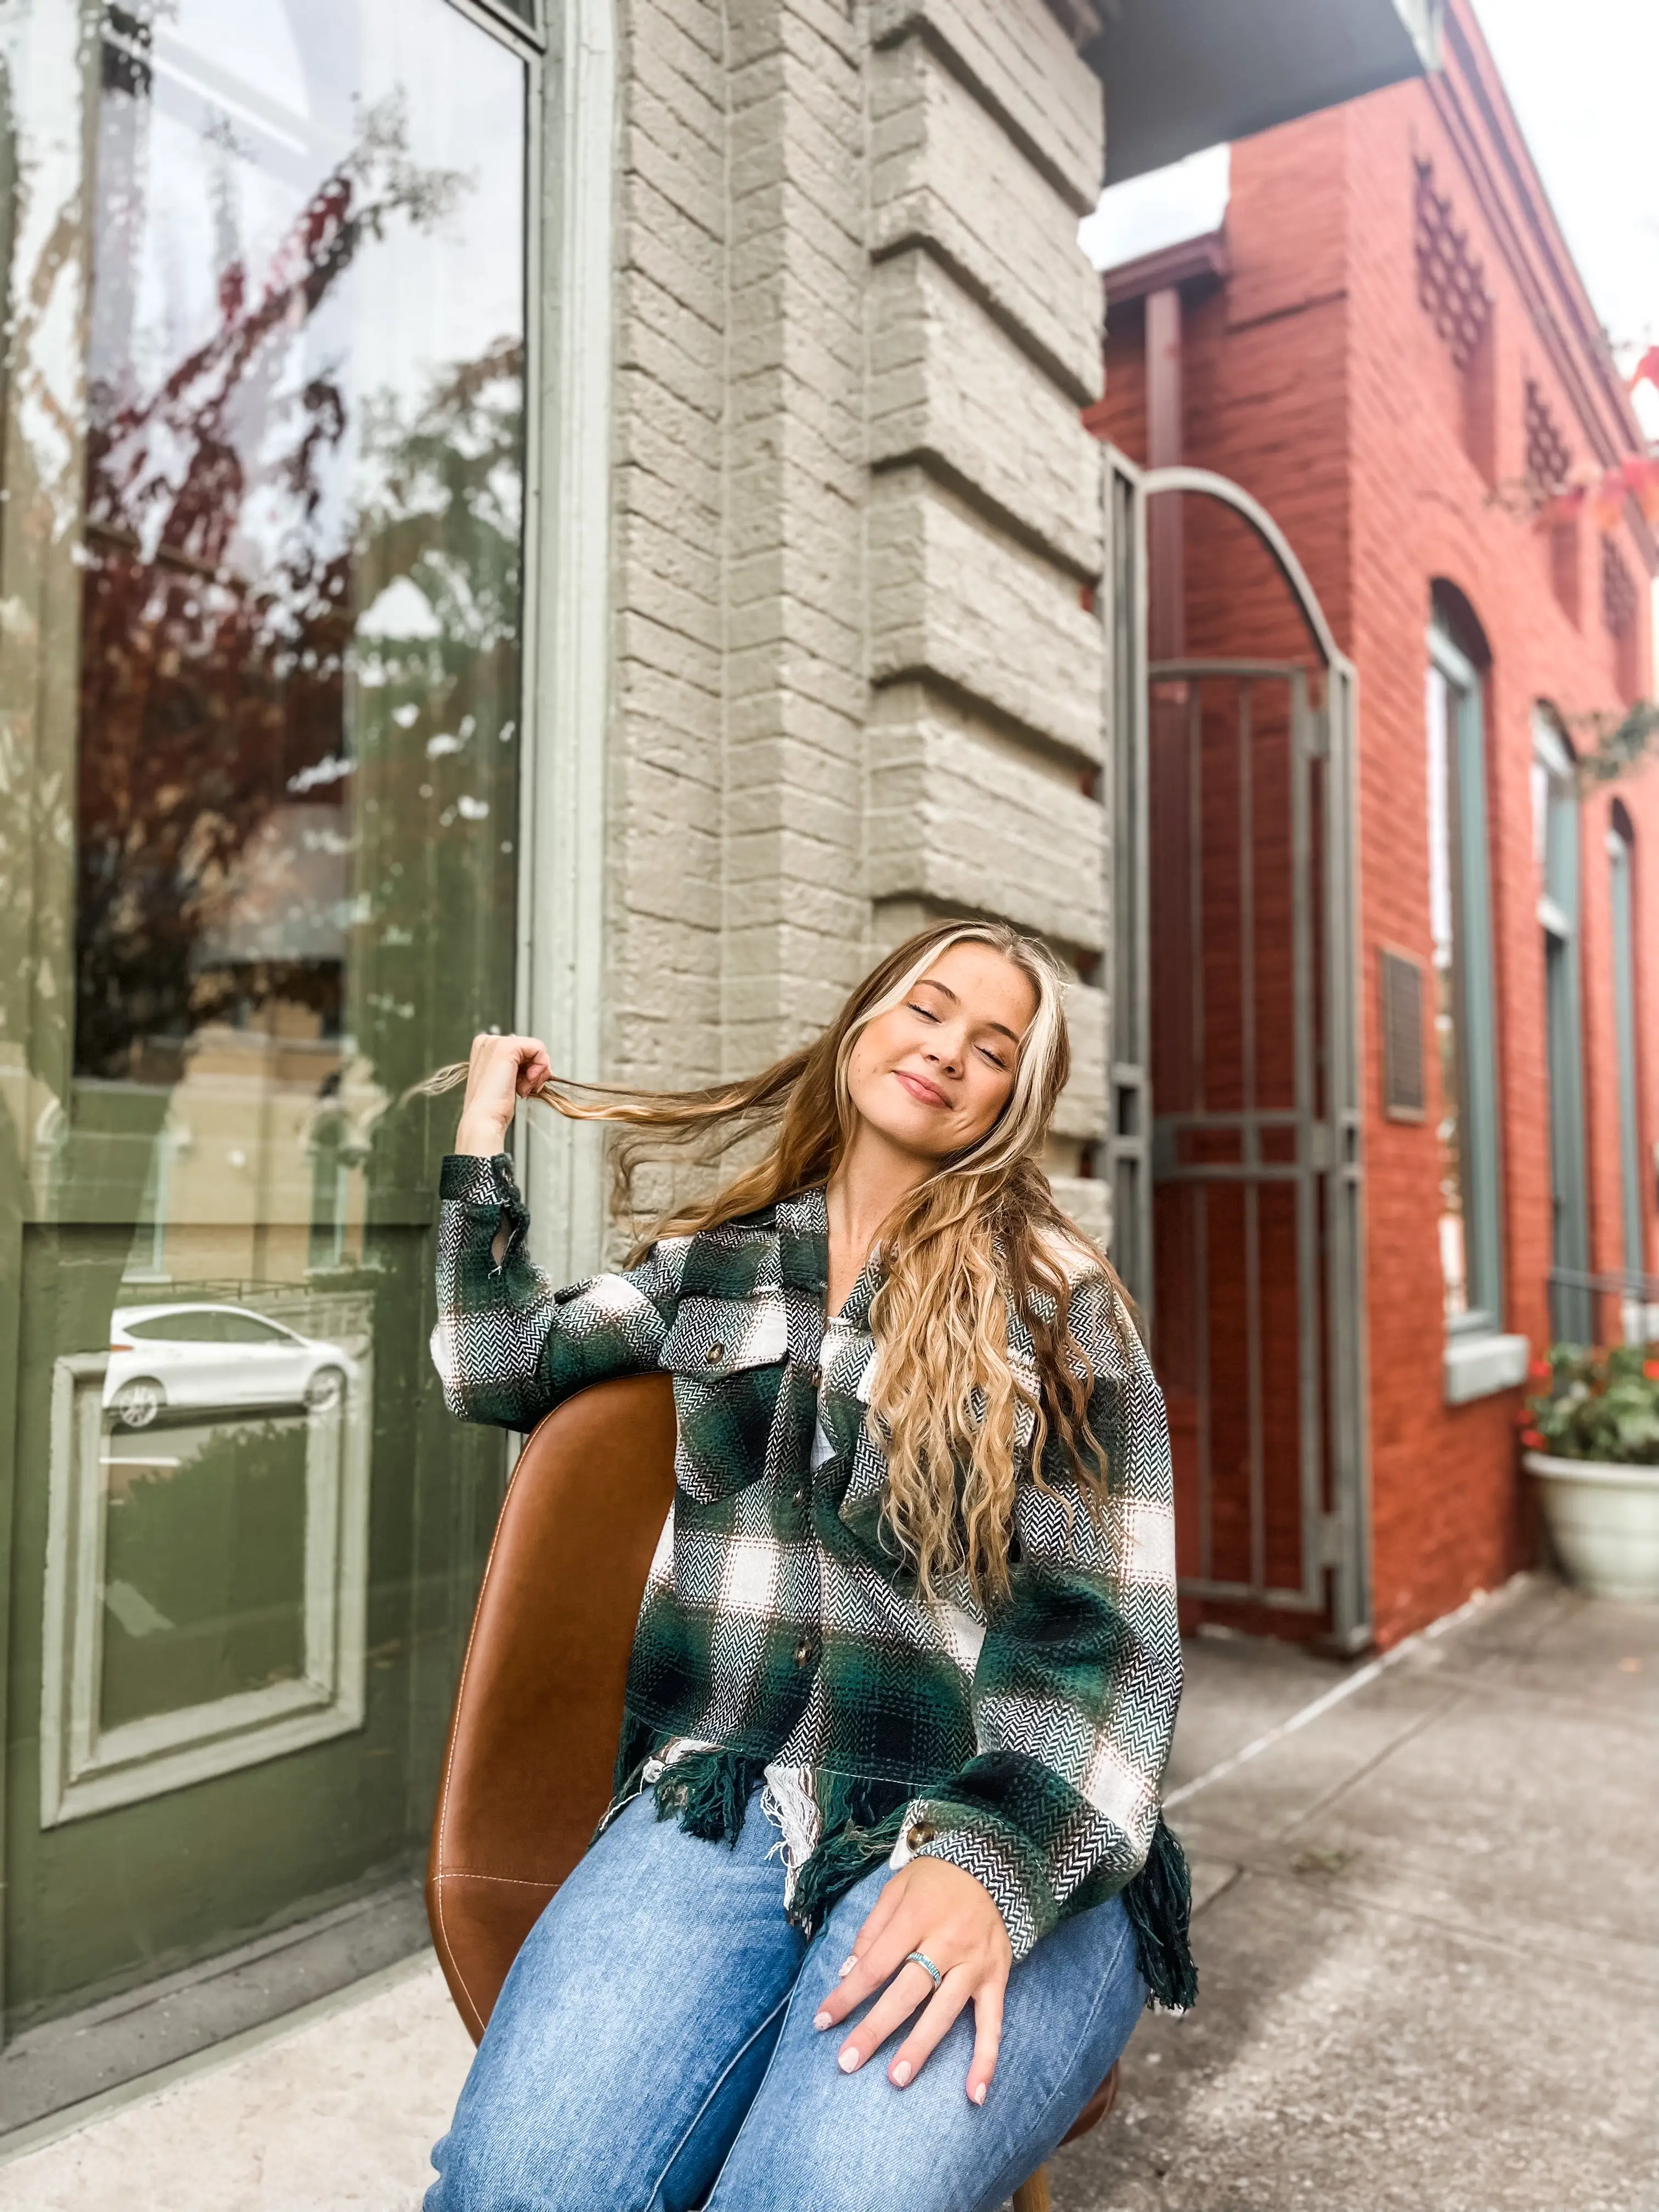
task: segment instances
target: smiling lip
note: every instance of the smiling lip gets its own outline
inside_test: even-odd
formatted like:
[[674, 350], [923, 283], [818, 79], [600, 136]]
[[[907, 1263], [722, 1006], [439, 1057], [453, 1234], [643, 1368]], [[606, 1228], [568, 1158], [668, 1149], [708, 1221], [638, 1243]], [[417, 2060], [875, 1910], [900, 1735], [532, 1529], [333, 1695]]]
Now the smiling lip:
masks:
[[927, 1079], [908, 1071], [897, 1070], [896, 1075], [913, 1097], [921, 1103], [942, 1108], [949, 1107], [950, 1101], [942, 1091]]

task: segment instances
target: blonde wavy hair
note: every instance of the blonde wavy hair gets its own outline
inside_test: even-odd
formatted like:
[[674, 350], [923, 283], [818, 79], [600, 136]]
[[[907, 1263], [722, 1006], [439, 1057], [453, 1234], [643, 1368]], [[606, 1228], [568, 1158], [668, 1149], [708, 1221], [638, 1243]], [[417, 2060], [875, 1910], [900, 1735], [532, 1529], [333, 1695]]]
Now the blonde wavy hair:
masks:
[[[1040, 1482], [1046, 1455], [1077, 1477], [1087, 1510], [1097, 1515], [1108, 1480], [1104, 1446], [1089, 1425], [1091, 1365], [1066, 1325], [1071, 1287], [1083, 1275], [1104, 1277], [1115, 1328], [1127, 1341], [1130, 1309], [1107, 1257], [1059, 1210], [1039, 1158], [1071, 1066], [1061, 970], [1044, 945], [1000, 923], [957, 920], [916, 933], [872, 969], [817, 1041], [745, 1080], [686, 1091], [648, 1091], [552, 1079], [536, 1095], [569, 1119], [621, 1123], [629, 1132], [612, 1156], [619, 1204], [631, 1210], [635, 1176], [644, 1163], [693, 1149], [708, 1164], [748, 1139], [763, 1148], [710, 1198], [678, 1205], [650, 1223], [629, 1257], [634, 1265], [660, 1237], [697, 1233], [830, 1181], [856, 1125], [847, 1073], [855, 1039], [870, 1021], [900, 1004], [949, 947], [965, 941], [989, 945], [1012, 963], [1032, 985], [1036, 1007], [1021, 1043], [1012, 1092], [992, 1127], [967, 1150], [945, 1158], [890, 1216], [879, 1238], [884, 1272], [869, 1317], [876, 1349], [869, 1413], [889, 1467], [885, 1518], [929, 1597], [959, 1574], [983, 1601], [1006, 1595], [1020, 1412], [1030, 1415], [1030, 1465]], [[1034, 1377], [1010, 1354], [1010, 1303], [1030, 1331], [1036, 1355]], [[420, 1088], [439, 1091], [465, 1079], [459, 1063]]]

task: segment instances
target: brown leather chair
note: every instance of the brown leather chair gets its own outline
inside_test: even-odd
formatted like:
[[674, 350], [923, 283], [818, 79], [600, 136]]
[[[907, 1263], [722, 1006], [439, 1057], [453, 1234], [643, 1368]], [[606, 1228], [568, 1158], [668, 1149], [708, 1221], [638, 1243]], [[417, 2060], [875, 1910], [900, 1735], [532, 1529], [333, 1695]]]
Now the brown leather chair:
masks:
[[[675, 1417], [670, 1378], [656, 1375], [607, 1382], [580, 1393], [543, 1421], [526, 1444], [514, 1472], [486, 1565], [453, 1711], [431, 1841], [425, 1896], [433, 1938], [453, 1998], [475, 2042], [480, 2038], [514, 1955], [544, 1906], [585, 1850], [609, 1799], [632, 1637], [651, 1559], [672, 1499]], [[1109, 2109], [1118, 2084], [1115, 2067], [1066, 2139], [1082, 2134]], [[1015, 2212], [1048, 2212], [1047, 2175], [1040, 2169], [1014, 2196]]]

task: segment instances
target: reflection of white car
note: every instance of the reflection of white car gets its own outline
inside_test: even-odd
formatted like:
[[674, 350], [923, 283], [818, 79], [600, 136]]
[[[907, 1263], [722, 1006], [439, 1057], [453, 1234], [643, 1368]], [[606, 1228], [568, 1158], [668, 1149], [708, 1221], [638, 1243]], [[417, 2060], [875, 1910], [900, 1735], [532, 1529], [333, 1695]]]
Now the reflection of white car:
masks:
[[319, 1413], [339, 1405], [356, 1364], [336, 1345], [309, 1339], [273, 1320], [237, 1306], [204, 1304], [137, 1306], [118, 1310], [112, 1316], [109, 1358], [102, 1402], [119, 1424], [131, 1430], [146, 1428], [164, 1412], [298, 1405]]

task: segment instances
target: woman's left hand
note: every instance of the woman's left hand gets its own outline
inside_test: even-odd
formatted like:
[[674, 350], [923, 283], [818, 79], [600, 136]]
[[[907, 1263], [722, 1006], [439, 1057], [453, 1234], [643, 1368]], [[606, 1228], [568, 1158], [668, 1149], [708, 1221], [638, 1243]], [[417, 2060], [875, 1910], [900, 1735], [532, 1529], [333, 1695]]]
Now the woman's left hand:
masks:
[[[901, 2088], [914, 2078], [970, 1999], [975, 2006], [975, 2048], [965, 2086], [973, 2102], [982, 2105], [997, 2063], [1012, 1948], [1001, 1915], [988, 1893], [975, 1877], [945, 1861], [920, 1856], [910, 1861], [890, 1878], [860, 1930], [840, 1982], [815, 2017], [814, 2026], [823, 2031], [840, 2021], [885, 1983], [885, 1991], [842, 2046], [838, 2063], [846, 2073], [857, 2070], [919, 2006], [926, 2007], [888, 2066], [889, 2079]], [[926, 1954], [944, 1978], [936, 1993], [924, 1968], [905, 1960], [913, 1950]]]

